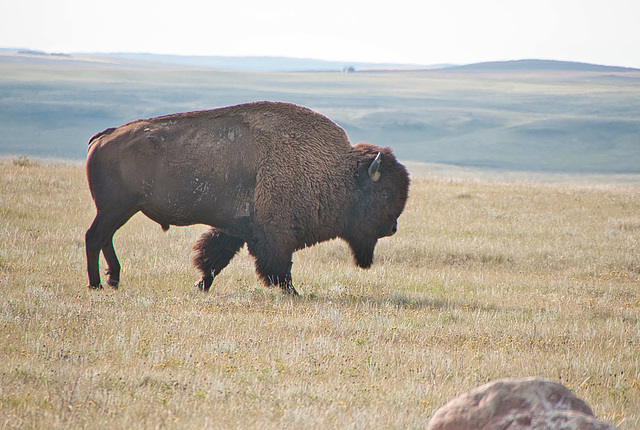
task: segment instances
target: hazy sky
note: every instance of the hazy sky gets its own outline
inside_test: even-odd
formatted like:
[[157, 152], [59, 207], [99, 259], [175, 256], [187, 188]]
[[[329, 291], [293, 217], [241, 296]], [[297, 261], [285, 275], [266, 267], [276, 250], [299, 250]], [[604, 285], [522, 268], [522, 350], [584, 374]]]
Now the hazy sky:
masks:
[[0, 0], [0, 47], [25, 48], [54, 52], [141, 52], [198, 55], [245, 55], [286, 56], [344, 61], [395, 62], [419, 64], [460, 63], [531, 58], [577, 61], [640, 68], [640, 0], [449, 0], [427, 1], [389, 0], [382, 2], [367, 0], [225, 0], [112, 0], [101, 2], [90, 0]]

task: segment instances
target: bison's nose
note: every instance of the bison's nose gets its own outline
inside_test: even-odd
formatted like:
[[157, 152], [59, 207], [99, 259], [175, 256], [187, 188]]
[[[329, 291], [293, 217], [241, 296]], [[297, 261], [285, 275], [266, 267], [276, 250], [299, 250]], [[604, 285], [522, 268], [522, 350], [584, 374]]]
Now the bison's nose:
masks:
[[394, 235], [397, 231], [397, 221], [395, 221], [391, 224], [388, 224], [383, 226], [380, 230], [379, 232], [379, 236], [380, 238]]

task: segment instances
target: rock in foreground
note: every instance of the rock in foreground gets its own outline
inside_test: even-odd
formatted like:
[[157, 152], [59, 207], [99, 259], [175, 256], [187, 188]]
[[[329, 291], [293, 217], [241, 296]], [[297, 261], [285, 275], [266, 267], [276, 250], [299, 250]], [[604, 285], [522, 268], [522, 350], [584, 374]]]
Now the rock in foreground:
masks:
[[614, 426], [595, 418], [591, 409], [584, 401], [578, 398], [567, 388], [556, 382], [532, 378], [526, 379], [504, 379], [485, 384], [463, 394], [452, 400], [437, 410], [429, 423], [427, 430], [523, 430], [527, 429], [546, 430], [615, 430]]

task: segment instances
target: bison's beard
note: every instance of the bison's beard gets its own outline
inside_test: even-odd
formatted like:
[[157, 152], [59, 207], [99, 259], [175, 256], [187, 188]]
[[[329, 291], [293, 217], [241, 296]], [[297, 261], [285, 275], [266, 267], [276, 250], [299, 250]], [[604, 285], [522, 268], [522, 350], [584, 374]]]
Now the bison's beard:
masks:
[[364, 269], [368, 268], [372, 265], [374, 254], [374, 249], [378, 239], [368, 240], [363, 240], [347, 239], [348, 244], [349, 243], [356, 265]]

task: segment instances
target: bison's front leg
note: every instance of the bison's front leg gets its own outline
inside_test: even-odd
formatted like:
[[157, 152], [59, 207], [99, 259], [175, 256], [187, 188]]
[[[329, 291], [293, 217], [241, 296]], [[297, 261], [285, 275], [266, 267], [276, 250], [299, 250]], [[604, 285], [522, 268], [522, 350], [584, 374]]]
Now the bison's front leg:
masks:
[[244, 240], [225, 234], [214, 228], [212, 228], [200, 236], [193, 249], [196, 253], [193, 258], [193, 264], [202, 274], [202, 278], [194, 285], [205, 292], [209, 290], [215, 276], [223, 270], [244, 244]]
[[280, 286], [284, 293], [289, 294], [293, 296], [298, 296], [299, 294], [295, 289], [292, 282], [291, 273], [291, 269], [292, 261], [289, 264], [289, 270], [287, 274], [281, 275], [266, 275], [266, 283], [262, 275], [260, 275], [264, 282], [268, 285], [275, 285]]
[[[294, 296], [299, 296], [299, 294], [296, 290], [293, 285], [290, 270], [288, 273], [278, 274], [266, 274], [261, 272], [257, 265], [256, 270], [259, 276], [263, 283], [267, 286], [279, 286], [285, 294], [288, 294]], [[291, 267], [291, 263], [290, 261], [289, 267]]]
[[265, 286], [280, 286], [284, 293], [295, 296], [299, 295], [293, 286], [291, 274], [292, 260], [292, 252], [283, 252], [278, 250], [277, 247], [272, 246], [270, 242], [262, 240], [248, 243], [248, 249], [251, 255], [255, 257], [256, 261], [255, 265], [257, 274]]
[[207, 274], [203, 274], [200, 280], [195, 283], [194, 286], [195, 287], [200, 290], [205, 291], [209, 291], [210, 288], [213, 282], [214, 277], [210, 272]]

